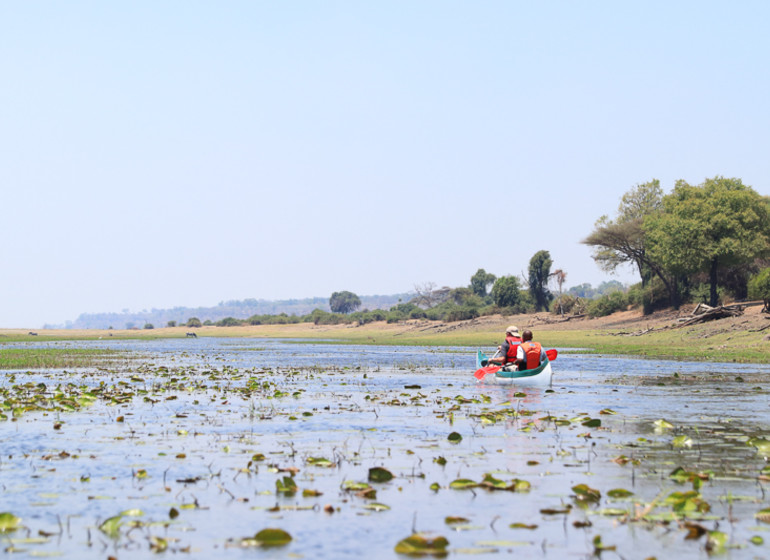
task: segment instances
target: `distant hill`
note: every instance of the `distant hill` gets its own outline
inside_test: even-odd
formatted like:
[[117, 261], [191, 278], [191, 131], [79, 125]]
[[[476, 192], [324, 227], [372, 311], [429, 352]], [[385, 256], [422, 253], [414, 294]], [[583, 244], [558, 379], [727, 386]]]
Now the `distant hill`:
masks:
[[[278, 300], [247, 299], [221, 302], [216, 307], [176, 307], [169, 309], [153, 309], [149, 311], [113, 313], [92, 313], [82, 314], [73, 322], [67, 322], [66, 328], [78, 329], [141, 328], [148, 322], [158, 328], [166, 326], [169, 321], [176, 321], [178, 325], [186, 323], [189, 318], [196, 317], [203, 322], [208, 321], [216, 322], [227, 317], [246, 319], [255, 315], [277, 315], [282, 313], [300, 316], [307, 315], [315, 309], [330, 311], [329, 298], [315, 297], [302, 299]], [[400, 301], [407, 302], [413, 295], [405, 294], [360, 296], [362, 304], [360, 309], [389, 309]]]

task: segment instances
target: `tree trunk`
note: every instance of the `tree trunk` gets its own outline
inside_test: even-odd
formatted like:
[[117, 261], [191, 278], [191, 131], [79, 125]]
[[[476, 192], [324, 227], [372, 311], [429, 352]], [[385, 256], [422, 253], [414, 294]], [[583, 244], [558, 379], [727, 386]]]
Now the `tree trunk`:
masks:
[[714, 257], [711, 261], [710, 274], [710, 300], [709, 304], [711, 307], [715, 307], [718, 305], [717, 282], [718, 262], [718, 258]]

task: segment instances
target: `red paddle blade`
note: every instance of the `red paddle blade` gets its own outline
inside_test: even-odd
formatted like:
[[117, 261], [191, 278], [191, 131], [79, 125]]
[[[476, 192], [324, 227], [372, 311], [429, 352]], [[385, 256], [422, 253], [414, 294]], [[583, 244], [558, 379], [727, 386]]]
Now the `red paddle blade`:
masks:
[[473, 375], [479, 380], [483, 379], [484, 376], [490, 373], [494, 373], [502, 368], [499, 366], [488, 366], [478, 369]]
[[549, 360], [550, 361], [554, 360], [558, 357], [558, 353], [556, 349], [551, 349], [546, 351], [546, 354]]

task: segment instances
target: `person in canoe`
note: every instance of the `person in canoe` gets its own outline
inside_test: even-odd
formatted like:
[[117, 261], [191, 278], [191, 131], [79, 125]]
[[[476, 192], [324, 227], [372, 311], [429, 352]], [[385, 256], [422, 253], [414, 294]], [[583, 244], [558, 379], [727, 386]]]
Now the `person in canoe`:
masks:
[[532, 341], [533, 335], [530, 330], [525, 330], [522, 335], [522, 343], [518, 346], [517, 357], [515, 361], [519, 371], [536, 368], [544, 362], [547, 358], [546, 353], [541, 344]]
[[498, 347], [498, 351], [499, 357], [494, 357], [488, 360], [486, 364], [482, 362], [482, 366], [493, 365], [498, 365], [503, 367], [513, 364], [517, 358], [519, 346], [523, 341], [516, 326], [511, 325], [506, 329], [504, 342]]

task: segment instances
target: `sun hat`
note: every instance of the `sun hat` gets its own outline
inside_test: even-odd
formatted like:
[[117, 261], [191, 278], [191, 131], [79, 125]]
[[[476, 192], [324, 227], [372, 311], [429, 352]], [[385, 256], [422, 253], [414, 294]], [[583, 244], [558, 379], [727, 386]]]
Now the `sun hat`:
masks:
[[515, 326], [511, 325], [506, 329], [506, 333], [509, 333], [515, 336], [520, 336], [518, 328]]

